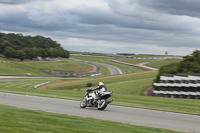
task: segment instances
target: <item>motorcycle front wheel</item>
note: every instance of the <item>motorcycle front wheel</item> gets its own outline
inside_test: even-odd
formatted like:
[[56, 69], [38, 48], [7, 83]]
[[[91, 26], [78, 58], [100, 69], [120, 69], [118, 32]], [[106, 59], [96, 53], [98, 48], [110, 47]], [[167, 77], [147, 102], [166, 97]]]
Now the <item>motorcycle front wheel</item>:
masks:
[[104, 110], [107, 106], [107, 99], [102, 99], [98, 101], [97, 105], [97, 109], [100, 110]]
[[81, 102], [80, 101], [80, 106], [81, 108], [85, 108], [87, 106], [87, 102], [86, 98], [83, 98]]

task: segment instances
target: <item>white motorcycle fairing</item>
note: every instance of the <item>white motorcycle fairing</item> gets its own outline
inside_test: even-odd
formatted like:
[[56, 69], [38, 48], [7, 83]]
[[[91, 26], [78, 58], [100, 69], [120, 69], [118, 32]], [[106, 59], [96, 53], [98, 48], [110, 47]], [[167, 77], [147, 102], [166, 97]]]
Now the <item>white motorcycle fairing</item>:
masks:
[[80, 104], [80, 107], [83, 108], [88, 107], [86, 106], [93, 107], [97, 107], [98, 110], [104, 110], [107, 106], [107, 105], [113, 101], [114, 100], [107, 101], [108, 98], [112, 96], [112, 92], [106, 92], [100, 91], [96, 92], [98, 91], [92, 92], [90, 89], [85, 92], [85, 96], [82, 100]]

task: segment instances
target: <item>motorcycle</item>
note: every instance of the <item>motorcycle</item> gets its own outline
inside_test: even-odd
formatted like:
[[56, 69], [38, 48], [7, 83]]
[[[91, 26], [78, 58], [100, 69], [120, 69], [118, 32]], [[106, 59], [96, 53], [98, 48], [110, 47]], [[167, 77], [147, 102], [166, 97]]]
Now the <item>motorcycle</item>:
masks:
[[104, 110], [107, 106], [109, 104], [114, 100], [111, 100], [107, 101], [108, 98], [112, 96], [112, 92], [108, 92], [96, 91], [93, 93], [94, 92], [90, 89], [88, 89], [87, 91], [86, 89], [85, 96], [80, 103], [80, 107], [82, 108], [91, 107], [97, 107], [98, 110]]

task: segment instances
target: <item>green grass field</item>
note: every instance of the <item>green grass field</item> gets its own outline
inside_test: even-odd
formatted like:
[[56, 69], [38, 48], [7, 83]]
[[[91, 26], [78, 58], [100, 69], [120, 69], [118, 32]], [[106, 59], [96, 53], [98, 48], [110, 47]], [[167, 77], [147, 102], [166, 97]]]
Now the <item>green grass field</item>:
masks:
[[124, 74], [131, 73], [135, 73], [145, 71], [145, 70], [130, 66], [117, 63], [115, 63], [108, 60], [111, 59], [117, 59], [113, 57], [99, 56], [85, 56], [75, 55], [71, 55], [72, 58], [76, 58], [77, 59], [91, 61], [96, 62], [103, 63], [115, 66], [119, 68], [123, 73]]
[[172, 63], [179, 62], [182, 60], [180, 59], [139, 59], [125, 58], [117, 58], [115, 59], [123, 62], [131, 63], [132, 64], [136, 64], [146, 62], [150, 62], [144, 65], [152, 67], [156, 68], [160, 68], [161, 66], [166, 65]]
[[83, 72], [87, 72], [92, 70], [92, 66], [89, 65], [85, 63], [69, 59], [64, 59], [66, 60], [52, 61], [45, 61], [29, 62], [22, 62], [21, 64], [25, 65], [27, 67], [33, 67], [39, 69], [53, 69], [57, 70], [70, 71], [75, 71], [79, 73]]
[[37, 76], [41, 75], [45, 76], [49, 76], [49, 74], [42, 71], [42, 70], [34, 68], [35, 67], [30, 66], [28, 67], [17, 62], [9, 60], [6, 61], [8, 62], [0, 62], [0, 74], [3, 75], [1, 74], [6, 75], [27, 75], [27, 73], [31, 73], [33, 75]]
[[85, 63], [69, 59], [61, 59], [58, 61], [30, 61], [18, 62], [6, 59], [1, 57], [0, 60], [0, 74], [9, 75], [27, 75], [27, 73], [31, 73], [34, 76], [49, 76], [51, 75], [41, 70], [42, 69], [51, 69], [58, 70], [71, 71], [75, 71], [79, 73], [91, 71], [93, 69], [91, 65], [85, 64]]
[[139, 55], [134, 55], [131, 57], [146, 57], [144, 58], [151, 57], [149, 58], [154, 57], [183, 57], [181, 56], [168, 55], [160, 55], [146, 54], [137, 54]]
[[[176, 62], [180, 62], [182, 60], [180, 59], [141, 59], [125, 58], [112, 57], [102, 56], [86, 56], [74, 55], [71, 57], [75, 58], [85, 60], [97, 62], [97, 61], [99, 62], [108, 64], [116, 66], [120, 68], [123, 72], [124, 73], [132, 73], [144, 71], [144, 70], [131, 66], [129, 66], [108, 61], [110, 59], [112, 59], [128, 63], [132, 64], [136, 64], [146, 62], [150, 62], [145, 65], [148, 66], [158, 68], [162, 67], [161, 66]], [[152, 55], [148, 57], [162, 57], [160, 56], [156, 56], [156, 55], [154, 56]], [[149, 56], [147, 55], [144, 55], [144, 57], [147, 57]]]
[[[95, 87], [99, 80], [105, 82], [108, 87], [108, 91], [114, 91], [114, 95], [111, 97], [114, 101], [112, 104], [132, 107], [152, 109], [157, 110], [161, 110], [174, 112], [185, 113], [191, 114], [200, 115], [200, 101], [192, 99], [174, 99], [170, 98], [152, 97], [142, 96], [143, 91], [145, 86], [151, 85], [151, 82], [156, 73], [157, 72], [148, 71], [146, 72], [129, 74], [104, 77], [100, 77], [92, 78], [81, 80], [74, 80], [56, 81], [44, 86], [40, 87], [40, 89], [34, 89], [33, 86], [40, 83], [47, 82], [45, 81], [10, 81], [8, 82], [4, 81], [0, 82], [0, 91], [3, 92], [17, 93], [24, 94], [42, 96], [52, 97], [59, 98], [77, 100], [81, 100], [84, 96], [84, 91], [89, 88], [86, 88], [87, 83], [95, 83]], [[121, 86], [124, 89], [120, 89]]]
[[[91, 83], [96, 85], [99, 81], [103, 81], [107, 85], [108, 89], [108, 91], [113, 91], [114, 93], [113, 97], [112, 97], [114, 100], [113, 104], [118, 105], [134, 107], [161, 110], [176, 112], [194, 114], [200, 115], [200, 102], [199, 100], [187, 99], [172, 99], [168, 98], [152, 97], [148, 97], [142, 96], [145, 89], [146, 88], [150, 87], [152, 83], [157, 72], [152, 71], [148, 71], [146, 72], [136, 73], [121, 75], [102, 77], [95, 78], [76, 81], [58, 81], [41, 87], [42, 89], [61, 90], [69, 90], [66, 92], [70, 92], [71, 89], [73, 93], [74, 91], [78, 89], [86, 90], [87, 88], [85, 87], [87, 83]], [[83, 91], [82, 94], [84, 94]]]
[[67, 115], [62, 114], [58, 114], [40, 111], [36, 111], [7, 106], [1, 105], [0, 106], [0, 132], [3, 133], [91, 133], [95, 132], [100, 133], [104, 132], [105, 133], [119, 133], [123, 132], [128, 133], [176, 133], [183, 133], [181, 132], [163, 129], [132, 125], [123, 123], [100, 120], [89, 118], [85, 118]]
[[[177, 99], [154, 97], [149, 97], [143, 96], [143, 93], [146, 88], [150, 87], [157, 74], [157, 71], [144, 71], [144, 70], [108, 61], [111, 57], [83, 56], [71, 56], [74, 58], [109, 64], [117, 66], [126, 74], [120, 75], [109, 76], [109, 70], [105, 67], [101, 67], [102, 75], [97, 77], [82, 79], [84, 80], [58, 80], [43, 86], [38, 89], [34, 89], [33, 86], [48, 81], [0, 81], [0, 91], [3, 92], [15, 93], [50, 97], [75, 100], [81, 100], [84, 96], [84, 91], [91, 87], [86, 87], [88, 83], [92, 83], [95, 88], [100, 80], [107, 85], [108, 91], [112, 91], [115, 93], [112, 97], [114, 105], [119, 105], [133, 107], [150, 109], [167, 111], [200, 115], [200, 101], [192, 99]], [[98, 120], [88, 118], [82, 118], [65, 115], [54, 114], [52, 113], [47, 113], [40, 111], [34, 111], [4, 106], [0, 105], [0, 132], [18, 133], [37, 132], [56, 132], [60, 133], [65, 132], [98, 132], [99, 129], [102, 132], [117, 132], [152, 133], [158, 132], [159, 133], [176, 133], [175, 131], [130, 125], [121, 123]], [[32, 75], [49, 75], [38, 69], [42, 68], [45, 69], [51, 69], [70, 70], [70, 68], [80, 69], [78, 70], [81, 72], [90, 70], [81, 66], [85, 63], [83, 63], [67, 59], [61, 59], [61, 61], [55, 62], [46, 62], [30, 61], [19, 63], [2, 58], [0, 58], [0, 73], [7, 74], [26, 75], [26, 73], [32, 73]], [[155, 65], [159, 67], [172, 62], [181, 61], [179, 60], [153, 60], [149, 64]], [[89, 125], [94, 125], [99, 127], [91, 130], [86, 127]], [[134, 61], [123, 58], [119, 60], [135, 63]], [[102, 129], [108, 127], [108, 124], [110, 128], [109, 131]], [[89, 119], [93, 122], [85, 122]], [[102, 124], [102, 127], [97, 126]], [[80, 125], [83, 128], [79, 128]], [[114, 59], [119, 59], [117, 58], [111, 58]], [[136, 62], [141, 63], [137, 60]]]
[[93, 87], [96, 87], [98, 82], [104, 82], [107, 86], [109, 91], [114, 91], [115, 93], [122, 94], [129, 94], [133, 93], [136, 95], [141, 95], [144, 90], [145, 89], [151, 86], [154, 79], [157, 73], [158, 72], [152, 71], [147, 71], [145, 72], [135, 73], [119, 75], [107, 76], [103, 76], [87, 79], [82, 80], [66, 81], [57, 81], [47, 85], [40, 87], [43, 89], [63, 90], [72, 90], [80, 88], [84, 88], [86, 87], [88, 83], [90, 83], [94, 85]]

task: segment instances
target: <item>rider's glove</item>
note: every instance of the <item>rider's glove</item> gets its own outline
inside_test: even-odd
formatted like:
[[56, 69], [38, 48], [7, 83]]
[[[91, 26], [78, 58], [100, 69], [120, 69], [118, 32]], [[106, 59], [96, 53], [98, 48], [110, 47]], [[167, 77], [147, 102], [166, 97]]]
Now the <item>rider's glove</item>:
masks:
[[91, 92], [92, 90], [93, 89], [88, 89], [87, 92]]

